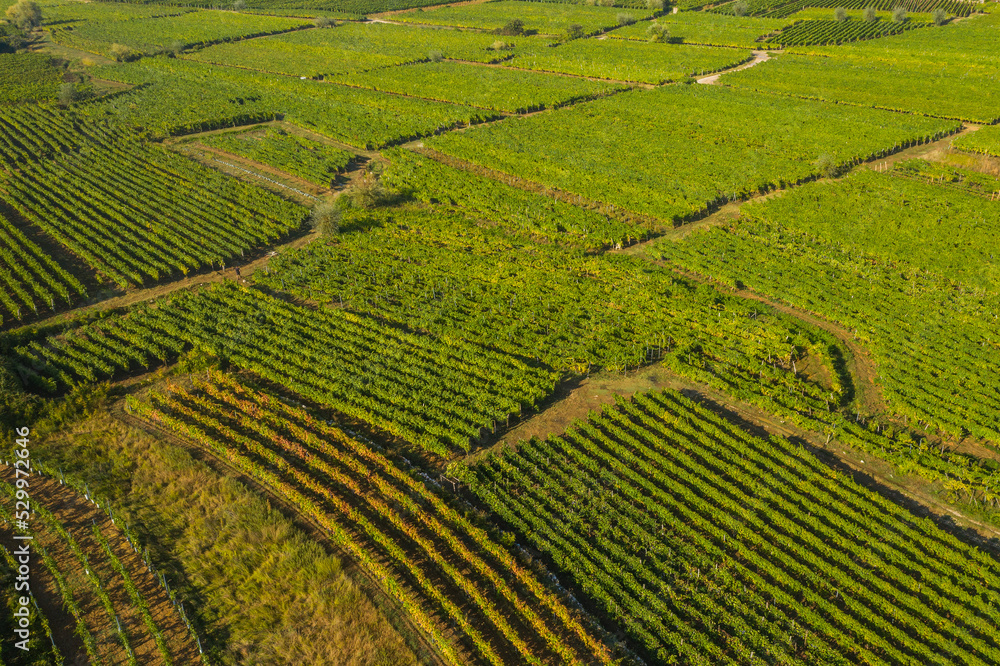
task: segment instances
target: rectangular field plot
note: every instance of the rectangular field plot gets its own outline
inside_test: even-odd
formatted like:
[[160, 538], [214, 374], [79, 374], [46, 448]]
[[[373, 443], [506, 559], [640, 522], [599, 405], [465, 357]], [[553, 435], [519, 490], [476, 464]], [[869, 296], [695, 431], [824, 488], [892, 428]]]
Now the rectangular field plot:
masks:
[[768, 45], [789, 46], [809, 45], [813, 44], [832, 45], [874, 39], [902, 33], [908, 30], [929, 27], [932, 23], [912, 21], [898, 22], [883, 19], [872, 22], [857, 20], [840, 21], [833, 19], [810, 19], [798, 23], [767, 39]]
[[597, 78], [652, 84], [681, 80], [690, 76], [710, 73], [740, 64], [751, 57], [751, 52], [736, 49], [691, 45], [646, 44], [623, 40], [602, 40], [580, 39], [555, 47], [546, 46], [539, 40], [534, 40], [534, 45], [524, 44], [520, 46], [514, 59], [508, 64], [515, 67]]
[[335, 28], [298, 31], [281, 35], [235, 43], [218, 44], [185, 56], [194, 60], [301, 76], [316, 77], [362, 71], [393, 65], [427, 60], [435, 51], [445, 58], [485, 62], [493, 62], [510, 57], [511, 51], [490, 49], [498, 38], [474, 32], [446, 29], [430, 29], [379, 23], [348, 23]]
[[843, 325], [872, 351], [889, 412], [902, 415], [953, 436], [1000, 440], [1000, 377], [989, 369], [1000, 367], [1000, 352], [996, 344], [995, 314], [1000, 308], [1000, 254], [997, 239], [1000, 217], [997, 203], [975, 194], [892, 175], [861, 172], [837, 183], [813, 183], [763, 203], [744, 206], [742, 220], [728, 227], [692, 234], [682, 241], [657, 243], [657, 255], [674, 265], [746, 287]]
[[623, 87], [572, 77], [450, 62], [430, 63], [388, 68], [360, 74], [338, 77], [338, 82], [377, 90], [421, 97], [514, 113], [522, 113], [561, 105], [569, 102], [603, 95]]
[[199, 144], [224, 151], [244, 158], [265, 164], [303, 179], [321, 187], [330, 187], [333, 179], [345, 170], [357, 156], [349, 151], [339, 149], [270, 127], [261, 127], [198, 138]]
[[[30, 153], [0, 150], [4, 163], [17, 164], [17, 169], [2, 180], [4, 200], [23, 217], [80, 258], [109, 281], [123, 288], [182, 274], [260, 248], [300, 227], [306, 214], [302, 208], [157, 147], [151, 147], [126, 134], [105, 134], [100, 127], [83, 125], [66, 115], [45, 115], [27, 111], [18, 115], [8, 114], [0, 120], [6, 134], [36, 133], [49, 138], [50, 144]], [[83, 135], [94, 139], [86, 146], [74, 145], [73, 139]]]
[[747, 663], [752, 652], [764, 663], [842, 664], [847, 663], [987, 663], [1000, 659], [1000, 647], [994, 627], [999, 613], [983, 590], [1000, 587], [1000, 564], [990, 556], [856, 483], [848, 474], [836, 473], [799, 445], [774, 437], [767, 441], [748, 434], [675, 392], [636, 394], [558, 436], [522, 442], [473, 465], [454, 465], [451, 470], [506, 527], [550, 558], [578, 591], [630, 637], [648, 663], [721, 664]]
[[85, 22], [66, 29], [54, 29], [51, 37], [58, 43], [111, 56], [111, 45], [122, 44], [137, 51], [148, 53], [176, 45], [187, 48], [229, 40], [276, 33], [312, 25], [311, 20], [305, 19], [251, 15], [220, 11], [196, 11], [177, 16], [119, 21], [95, 22]]
[[352, 146], [374, 149], [463, 124], [470, 124], [500, 116], [496, 112], [342, 86], [327, 82], [312, 81], [227, 67], [219, 67], [183, 59], [154, 58], [95, 70], [95, 75], [132, 84], [152, 84], [147, 87], [81, 108], [81, 112], [144, 128], [155, 135], [176, 135], [272, 120], [281, 117]]
[[909, 141], [930, 139], [956, 128], [953, 122], [906, 116], [882, 111], [700, 86], [669, 86], [650, 91], [633, 91], [527, 118], [512, 118], [492, 125], [432, 138], [427, 145], [460, 158], [626, 209], [666, 219], [682, 218], [704, 210], [709, 204], [742, 197], [754, 192], [811, 177], [818, 172], [816, 161], [823, 154], [840, 164], [877, 155]]
[[1000, 69], [939, 63], [896, 62], [887, 60], [803, 56], [784, 54], [756, 67], [725, 75], [720, 82], [733, 87], [758, 91], [783, 93], [798, 96], [978, 122], [991, 123], [1000, 117], [1000, 88], [997, 84]]
[[774, 20], [723, 15], [707, 12], [680, 12], [659, 17], [653, 21], [646, 21], [620, 28], [608, 33], [608, 37], [640, 41], [648, 41], [650, 28], [654, 23], [665, 28], [669, 39], [691, 44], [753, 48], [758, 45], [758, 39], [779, 30], [792, 22], [788, 20]]
[[639, 21], [653, 14], [653, 10], [587, 6], [580, 4], [557, 2], [536, 2], [512, 0], [500, 0], [495, 2], [441, 7], [428, 10], [402, 13], [391, 17], [395, 21], [492, 30], [504, 27], [510, 20], [521, 19], [525, 29], [544, 35], [562, 35], [570, 25], [580, 25], [585, 33], [592, 34], [618, 26], [618, 14], [627, 14]]
[[0, 104], [47, 100], [54, 99], [58, 93], [64, 72], [52, 66], [50, 57], [42, 54], [28, 53], [9, 54], [0, 52]]

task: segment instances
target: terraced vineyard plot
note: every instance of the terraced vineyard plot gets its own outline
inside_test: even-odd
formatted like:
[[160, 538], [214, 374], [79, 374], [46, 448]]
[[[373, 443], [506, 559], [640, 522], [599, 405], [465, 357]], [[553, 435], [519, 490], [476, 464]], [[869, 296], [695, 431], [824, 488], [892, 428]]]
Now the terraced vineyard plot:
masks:
[[52, 100], [58, 95], [63, 75], [63, 71], [52, 66], [50, 56], [33, 53], [20, 53], [16, 54], [0, 53], [0, 104], [4, 104], [33, 101]]
[[307, 398], [444, 456], [456, 449], [465, 449], [497, 422], [531, 407], [551, 393], [556, 377], [541, 365], [475, 343], [411, 333], [364, 316], [338, 310], [320, 311], [294, 306], [258, 291], [226, 283], [198, 293], [186, 293], [170, 301], [138, 307], [126, 315], [83, 326], [58, 337], [20, 347], [16, 352], [21, 376], [40, 390], [59, 390], [148, 368], [157, 361], [170, 360], [191, 349], [209, 352]]
[[652, 16], [653, 10], [589, 6], [565, 2], [538, 2], [511, 0], [500, 0], [492, 2], [440, 7], [422, 11], [410, 12], [393, 15], [392, 20], [398, 21], [489, 30], [501, 28], [514, 18], [524, 22], [524, 29], [544, 35], [561, 35], [572, 25], [580, 25], [586, 34], [592, 34], [618, 26], [618, 14], [626, 13], [638, 21]]
[[657, 244], [658, 254], [672, 263], [734, 284], [738, 283], [823, 316], [856, 331], [857, 338], [874, 353], [885, 397], [894, 412], [954, 436], [971, 435], [1000, 442], [1000, 386], [994, 374], [982, 370], [999, 365], [993, 312], [1000, 306], [1000, 263], [995, 230], [1000, 223], [997, 206], [980, 196], [888, 175], [861, 172], [840, 183], [810, 185], [762, 205], [747, 206], [741, 223], [688, 237], [684, 242]]
[[193, 8], [165, 5], [129, 3], [112, 1], [90, 2], [85, 3], [72, 1], [63, 3], [46, 4], [43, 11], [43, 24], [52, 25], [81, 21], [103, 22], [175, 16], [193, 11]]
[[973, 67], [963, 64], [919, 63], [803, 56], [785, 54], [758, 66], [727, 75], [721, 82], [731, 87], [764, 92], [775, 92], [828, 101], [837, 101], [861, 105], [977, 122], [991, 123], [1000, 118], [1000, 89], [995, 84], [999, 69]]
[[[512, 51], [491, 49], [497, 37], [471, 32], [446, 29], [437, 30], [382, 23], [348, 23], [331, 29], [297, 31], [272, 37], [212, 46], [185, 56], [196, 60], [300, 76], [318, 77], [365, 71], [389, 66], [428, 60], [433, 52], [441, 53], [441, 57], [489, 63], [509, 58]], [[504, 38], [506, 44], [522, 43], [522, 39]]]
[[[913, 159], [893, 164], [893, 175], [913, 178], [925, 182], [948, 186], [987, 197], [991, 200], [997, 199], [1000, 191], [1000, 178], [996, 175], [954, 166], [947, 164], [920, 159]], [[975, 220], [978, 216], [979, 210], [973, 210], [971, 217]]]
[[245, 158], [266, 164], [300, 177], [322, 187], [329, 187], [337, 175], [344, 172], [357, 157], [354, 153], [336, 148], [270, 127], [261, 127], [199, 138], [198, 143], [223, 150]]
[[957, 128], [954, 123], [872, 110], [735, 91], [713, 86], [671, 86], [649, 91], [630, 92], [528, 118], [513, 118], [489, 126], [429, 139], [426, 144], [462, 159], [606, 203], [665, 219], [681, 219], [704, 211], [707, 206], [816, 175], [815, 160], [824, 153], [841, 165], [892, 151], [897, 145], [938, 137]]
[[400, 191], [407, 192], [428, 203], [452, 205], [476, 218], [482, 218], [499, 224], [518, 233], [537, 235], [559, 242], [577, 243], [589, 248], [617, 245], [645, 237], [650, 231], [647, 225], [639, 222], [628, 223], [539, 194], [530, 192], [449, 166], [412, 152], [396, 149], [382, 153], [392, 161], [383, 178], [383, 183]]
[[[965, 0], [791, 0], [750, 0], [745, 2], [747, 15], [766, 18], [786, 18], [806, 8], [827, 8], [832, 9], [842, 7], [848, 10], [861, 10], [868, 7], [881, 11], [891, 12], [899, 6], [910, 12], [931, 13], [940, 8], [945, 10], [949, 15], [967, 17], [975, 11], [981, 11], [982, 4]], [[725, 14], [734, 14], [738, 4], [735, 0], [708, 10]]]
[[[410, 614], [417, 625], [432, 639], [448, 663], [470, 663], [454, 643], [474, 655], [473, 663], [611, 663], [611, 652], [561, 596], [548, 588], [534, 572], [448, 503], [446, 496], [432, 480], [386, 457], [379, 448], [329, 426], [274, 395], [250, 388], [218, 372], [209, 381], [195, 380], [196, 392], [175, 388], [166, 393], [149, 395], [148, 403], [129, 398], [130, 410], [187, 438], [259, 482], [319, 525]], [[453, 626], [458, 641], [445, 637], [441, 619]]]
[[[165, 665], [200, 661], [195, 635], [145, 562], [137, 542], [97, 506], [57, 481], [33, 474], [30, 482], [31, 530], [31, 589], [34, 594], [47, 596], [45, 607], [61, 609], [60, 617], [48, 617], [38, 611], [38, 653], [49, 652], [57, 658], [51, 663], [115, 663]], [[0, 531], [6, 543], [22, 544], [12, 540], [14, 499], [18, 491], [12, 470], [6, 466], [0, 474]], [[60, 633], [51, 631], [57, 623], [65, 625]], [[72, 635], [72, 643], [63, 643]]]
[[855, 20], [851, 21], [830, 20], [806, 20], [784, 30], [780, 34], [770, 37], [766, 42], [782, 46], [793, 46], [817, 44], [822, 45], [837, 44], [879, 38], [901, 33], [907, 30], [929, 26], [932, 24], [913, 21], [900, 22], [881, 20], [872, 22]]
[[752, 663], [751, 653], [768, 663], [988, 663], [1000, 658], [1000, 644], [995, 628], [999, 610], [982, 591], [1000, 587], [1000, 565], [990, 557], [832, 471], [800, 447], [777, 438], [765, 441], [747, 434], [674, 392], [639, 394], [547, 441], [532, 440], [469, 467], [453, 465], [451, 471], [519, 536], [541, 551], [632, 638], [650, 661], [700, 664]]
[[956, 138], [952, 145], [957, 149], [976, 153], [980, 153], [996, 157], [1000, 157], [1000, 127], [990, 126], [988, 127], [983, 127], [976, 131]]
[[[41, 115], [28, 112], [3, 118], [4, 134], [21, 136], [46, 128], [49, 156], [13, 151], [0, 153], [8, 163], [20, 162], [17, 170], [0, 177], [0, 196], [18, 213], [89, 264], [96, 271], [122, 288], [187, 272], [261, 247], [301, 226], [306, 212], [293, 204], [159, 148], [150, 147], [125, 134], [104, 134], [102, 127], [80, 124], [68, 114]], [[92, 141], [84, 147], [78, 142], [88, 133]]]
[[727, 16], [709, 12], [681, 12], [658, 17], [652, 22], [646, 21], [616, 29], [607, 35], [613, 38], [640, 41], [649, 41], [649, 28], [654, 23], [665, 28], [669, 39], [691, 44], [753, 48], [758, 46], [758, 39], [783, 28], [793, 22], [786, 20], [772, 20], [744, 17]]
[[587, 40], [573, 41], [557, 47], [544, 46], [536, 40], [536, 47], [522, 46], [510, 65], [515, 67], [598, 78], [653, 84], [658, 84], [713, 72], [740, 64], [751, 57], [750, 52], [724, 48], [689, 45], [643, 44], [622, 40]]
[[125, 45], [137, 51], [151, 53], [178, 44], [188, 48], [220, 42], [287, 31], [313, 25], [309, 20], [278, 17], [260, 16], [219, 11], [198, 11], [175, 16], [131, 20], [127, 21], [85, 22], [62, 29], [56, 28], [51, 31], [52, 39], [61, 44], [106, 55], [112, 55], [111, 46], [116, 43]]
[[61, 267], [57, 262], [34, 243], [0, 212], [0, 304], [0, 327], [21, 320], [31, 312], [37, 313], [45, 309], [54, 310], [59, 306], [69, 305], [88, 294], [79, 280]]
[[365, 73], [336, 77], [339, 82], [377, 90], [452, 102], [513, 113], [521, 113], [559, 106], [575, 101], [605, 95], [623, 87], [580, 79], [506, 69], [447, 62], [431, 63], [388, 68]]
[[157, 136], [176, 135], [272, 120], [279, 116], [347, 144], [361, 148], [376, 149], [459, 125], [476, 123], [498, 117], [497, 113], [455, 105], [350, 88], [317, 81], [307, 81], [231, 68], [218, 67], [182, 59], [156, 58], [94, 70], [97, 76], [136, 85], [151, 84], [139, 90], [81, 108], [81, 112], [114, 119], [118, 123], [141, 127]]

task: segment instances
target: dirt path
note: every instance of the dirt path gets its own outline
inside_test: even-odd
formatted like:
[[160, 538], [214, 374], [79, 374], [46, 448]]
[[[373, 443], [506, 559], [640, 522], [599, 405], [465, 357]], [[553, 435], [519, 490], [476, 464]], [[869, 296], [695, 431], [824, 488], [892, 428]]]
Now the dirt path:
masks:
[[703, 78], [697, 79], [696, 83], [708, 85], [716, 84], [722, 75], [750, 68], [755, 66], [763, 62], [770, 60], [772, 56], [766, 51], [753, 51], [753, 60], [733, 68], [727, 69]]

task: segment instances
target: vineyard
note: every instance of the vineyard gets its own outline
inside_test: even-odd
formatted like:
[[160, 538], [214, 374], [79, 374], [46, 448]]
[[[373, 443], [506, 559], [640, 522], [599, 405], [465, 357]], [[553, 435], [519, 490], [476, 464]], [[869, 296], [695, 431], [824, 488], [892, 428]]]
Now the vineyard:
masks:
[[898, 34], [911, 29], [926, 27], [932, 24], [912, 21], [897, 22], [884, 20], [884, 19], [872, 22], [852, 20], [843, 21], [831, 20], [805, 20], [794, 25], [767, 39], [768, 43], [783, 47], [788, 46], [841, 44], [855, 41], [873, 39]]
[[[870, 7], [876, 10], [891, 11], [900, 6], [908, 12], [929, 13], [941, 8], [949, 15], [966, 17], [981, 9], [981, 3], [965, 0], [791, 0], [745, 0], [748, 15], [764, 18], [777, 19], [787, 18], [805, 8], [826, 8], [833, 9], [839, 7], [849, 10], [860, 10]], [[736, 7], [737, 2], [730, 2], [714, 8], [709, 11], [732, 15]]]
[[[789, 25], [792, 21], [729, 16], [710, 12], [681, 12], [677, 14], [670, 14], [656, 18], [655, 23], [665, 29], [669, 39], [691, 44], [751, 48], [757, 46], [756, 42], [766, 35], [776, 32]], [[649, 29], [652, 22], [638, 22], [632, 25], [619, 28], [609, 33], [609, 37], [639, 41], [649, 41]]]
[[[568, 77], [559, 77], [533, 72], [476, 66], [449, 62], [430, 62], [411, 66], [387, 68], [365, 73], [336, 77], [338, 82], [381, 91], [408, 95], [513, 113], [523, 113], [561, 106], [574, 102], [606, 95], [624, 88], [609, 84]], [[513, 63], [519, 65], [520, 59]]]
[[119, 122], [142, 127], [157, 136], [178, 135], [272, 120], [280, 117], [352, 146], [374, 149], [398, 143], [445, 129], [496, 118], [499, 114], [456, 105], [350, 88], [317, 81], [307, 81], [231, 68], [222, 68], [183, 59], [156, 58], [95, 70], [101, 77], [138, 86], [137, 90], [81, 107], [81, 112], [100, 117], [113, 116]]
[[768, 441], [747, 434], [675, 392], [638, 394], [545, 441], [533, 440], [469, 466], [452, 466], [450, 472], [468, 485], [479, 500], [572, 580], [601, 611], [621, 626], [649, 660], [664, 663], [718, 664], [753, 663], [755, 653], [763, 663], [988, 663], [1000, 658], [1000, 642], [994, 629], [998, 608], [982, 591], [1000, 586], [998, 562], [827, 468], [803, 448], [776, 437]]
[[[38, 109], [6, 114], [0, 121], [7, 136], [35, 134], [48, 140], [40, 153], [28, 153], [12, 143], [0, 146], [5, 162], [18, 164], [18, 170], [0, 178], [0, 195], [21, 217], [37, 226], [121, 289], [181, 274], [209, 265], [218, 264], [279, 239], [301, 226], [304, 216], [302, 209], [279, 198], [156, 147], [149, 146], [97, 125], [82, 124], [68, 114]], [[91, 139], [83, 145], [82, 136]]]
[[[396, 600], [434, 641], [448, 664], [470, 663], [464, 653], [474, 655], [474, 663], [611, 663], [611, 652], [591, 626], [564, 596], [551, 588], [509, 550], [492, 539], [487, 530], [469, 520], [434, 481], [400, 459], [394, 461], [376, 445], [323, 422], [275, 395], [252, 388], [217, 372], [208, 381], [196, 380], [194, 392], [175, 387], [164, 393], [152, 393], [146, 401], [129, 399], [129, 410], [148, 421], [179, 434], [255, 480], [317, 524]], [[443, 618], [454, 627], [455, 640], [443, 633], [436, 618]]]
[[[35, 474], [31, 478], [33, 580], [32, 589], [38, 641], [34, 649], [51, 655], [53, 663], [110, 663], [167, 665], [199, 662], [199, 641], [181, 607], [177, 605], [162, 578], [155, 574], [135, 535], [94, 502], [92, 497], [83, 497], [61, 483]], [[14, 532], [10, 499], [24, 493], [15, 483], [13, 471], [5, 466], [0, 483], [0, 492], [6, 501], [0, 505], [0, 532], [8, 544]], [[59, 646], [53, 628], [58, 628], [61, 639], [73, 635], [72, 644]], [[13, 559], [4, 547], [0, 570], [12, 565]]]
[[[893, 171], [894, 175], [913, 178], [924, 182], [935, 183], [988, 197], [991, 201], [996, 200], [1000, 191], [1000, 180], [996, 175], [942, 163], [919, 159], [914, 159], [895, 163]], [[966, 208], [972, 217], [978, 215], [979, 211], [966, 204]]]
[[174, 16], [151, 18], [139, 18], [123, 21], [93, 22], [89, 21], [74, 25], [52, 28], [50, 32], [52, 39], [58, 43], [105, 55], [113, 55], [111, 47], [115, 43], [122, 44], [140, 52], [153, 53], [168, 47], [191, 48], [221, 42], [283, 32], [311, 26], [312, 22], [299, 19], [249, 15], [218, 11], [198, 11]]
[[970, 152], [983, 154], [995, 157], [1000, 157], [1000, 128], [996, 127], [983, 127], [975, 132], [961, 136], [956, 138], [952, 145], [957, 149]]
[[358, 159], [355, 154], [273, 128], [261, 127], [201, 137], [197, 140], [199, 144], [219, 149], [241, 157], [262, 163], [300, 177], [322, 187], [330, 187], [337, 175], [346, 171], [350, 165]]
[[[848, 164], [893, 152], [900, 147], [939, 137], [957, 129], [954, 123], [845, 106], [758, 95], [708, 86], [671, 86], [649, 91], [634, 91], [528, 118], [514, 118], [471, 131], [443, 135], [427, 141], [428, 145], [456, 157], [621, 208], [669, 220], [700, 214], [710, 206], [815, 176], [815, 158], [826, 153], [837, 164]], [[660, 175], [663, 163], [672, 165], [666, 179]], [[746, 71], [758, 71], [770, 65], [766, 63]], [[763, 143], [769, 147], [765, 154], [757, 149]]]
[[515, 46], [525, 41], [521, 38], [507, 38], [502, 42], [511, 49], [492, 49], [497, 37], [473, 32], [446, 29], [430, 30], [410, 26], [379, 23], [346, 23], [330, 29], [297, 31], [263, 39], [216, 45], [184, 56], [200, 61], [315, 78], [363, 71], [428, 60], [431, 54], [437, 52], [444, 58], [490, 63], [509, 59]]
[[515, 67], [582, 76], [651, 84], [658, 84], [685, 79], [691, 76], [706, 74], [738, 65], [750, 58], [750, 52], [726, 48], [689, 45], [641, 44], [630, 41], [609, 39], [600, 41], [592, 40], [576, 40], [555, 48], [544, 46], [532, 49], [522, 47], [510, 64]]
[[[525, 30], [542, 35], [561, 35], [572, 25], [580, 25], [584, 34], [594, 34], [616, 27], [618, 23], [618, 16], [623, 10], [610, 7], [601, 7], [563, 2], [543, 2], [512, 0], [495, 0], [487, 3], [439, 7], [427, 10], [397, 14], [393, 16], [393, 20], [422, 24], [489, 30], [500, 29], [512, 19], [522, 20]], [[627, 13], [637, 21], [652, 17], [653, 11], [643, 9], [626, 9]]]
[[428, 203], [451, 206], [474, 218], [482, 218], [501, 225], [515, 233], [537, 236], [554, 241], [580, 245], [593, 249], [624, 244], [631, 240], [644, 238], [651, 230], [642, 222], [624, 222], [604, 214], [560, 201], [541, 194], [527, 191], [447, 165], [411, 152], [396, 149], [382, 153], [392, 161], [384, 176], [383, 183]]
[[998, 272], [994, 227], [1000, 223], [995, 207], [985, 207], [981, 196], [896, 176], [862, 172], [841, 183], [810, 185], [766, 204], [745, 206], [743, 223], [690, 236], [685, 242], [658, 244], [658, 254], [672, 263], [713, 276], [731, 284], [738, 283], [844, 324], [872, 350], [878, 365], [879, 378], [892, 410], [926, 429], [931, 427], [955, 436], [970, 435], [995, 441], [1000, 439], [998, 389], [995, 378], [978, 370], [998, 363], [992, 313], [997, 306]]
[[916, 62], [876, 61], [858, 59], [822, 58], [786, 54], [761, 65], [725, 76], [724, 83], [735, 88], [764, 92], [780, 93], [832, 102], [837, 101], [865, 106], [989, 124], [999, 119], [1000, 93], [996, 87], [984, 83], [992, 80], [999, 69], [971, 68], [963, 63]]
[[24, 53], [14, 54], [0, 53], [0, 104], [48, 100], [54, 99], [58, 94], [63, 72], [51, 64], [51, 58], [41, 54]]
[[438, 454], [447, 455], [453, 450], [466, 450], [498, 423], [531, 408], [552, 391], [555, 375], [538, 364], [474, 343], [419, 334], [342, 310], [313, 311], [229, 282], [213, 288], [182, 295], [153, 305], [143, 305], [125, 315], [85, 325], [40, 343], [35, 341], [14, 351], [19, 374], [39, 390], [62, 391], [84, 383], [132, 374], [174, 359], [191, 349], [216, 356], [308, 398]]

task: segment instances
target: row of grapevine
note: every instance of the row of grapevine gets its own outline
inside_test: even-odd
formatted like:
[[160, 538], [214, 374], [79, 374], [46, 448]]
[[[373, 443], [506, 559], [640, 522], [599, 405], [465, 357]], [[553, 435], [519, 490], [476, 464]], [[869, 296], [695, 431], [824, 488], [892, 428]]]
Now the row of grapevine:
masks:
[[[52, 664], [61, 665], [65, 663], [64, 657], [55, 641], [50, 620], [42, 610], [33, 591], [29, 587], [28, 596], [30, 600], [28, 627], [30, 634], [27, 645], [28, 652], [43, 660], [50, 659]], [[20, 627], [13, 613], [20, 606], [18, 598], [23, 594], [14, 586], [19, 564], [7, 547], [0, 547], [0, 614], [0, 626], [8, 637], [17, 637], [13, 640], [21, 640], [13, 630]], [[19, 663], [18, 650], [21, 648], [12, 646], [13, 641], [9, 638], [0, 644], [0, 665]], [[0, 517], [5, 527], [10, 521], [10, 517], [5, 507], [0, 509]]]
[[196, 379], [194, 393], [174, 386], [165, 394], [152, 393], [146, 402], [130, 397], [126, 402], [133, 413], [178, 433], [252, 477], [324, 527], [415, 619], [453, 664], [464, 661], [434, 621], [434, 615], [443, 616], [460, 631], [463, 643], [480, 663], [611, 663], [610, 651], [560, 598], [490, 536], [451, 506], [433, 482], [419, 480], [416, 471], [389, 460], [378, 448], [317, 420], [304, 411], [275, 396], [244, 385], [216, 371], [205, 380]]
[[10, 322], [23, 320], [29, 311], [38, 314], [40, 308], [56, 309], [57, 305], [72, 305], [75, 300], [87, 297], [87, 291], [78, 279], [65, 270], [48, 254], [43, 251], [4, 215], [0, 213], [0, 310], [0, 327]]
[[[838, 183], [809, 185], [780, 202], [744, 208], [741, 224], [690, 237], [683, 242], [658, 244], [655, 254], [682, 268], [700, 272], [730, 284], [738, 283], [845, 325], [871, 350], [878, 365], [880, 386], [892, 411], [908, 418], [923, 431], [932, 427], [954, 437], [968, 435], [1000, 442], [1000, 385], [994, 373], [982, 371], [1000, 363], [995, 342], [994, 314], [999, 309], [995, 229], [1000, 223], [994, 204], [978, 196], [936, 185], [865, 171]], [[961, 454], [935, 455], [919, 430], [909, 443], [914, 462], [937, 469], [930, 477], [973, 486], [972, 499], [994, 505], [998, 486], [987, 470], [970, 465], [936, 467], [939, 461], [962, 460]]]
[[[142, 592], [153, 578], [134, 565], [138, 558], [129, 551], [123, 554], [107, 535], [127, 538], [107, 516], [99, 514], [72, 492], [52, 480], [33, 473], [31, 487], [32, 510], [31, 547], [39, 565], [43, 565], [51, 585], [40, 575], [33, 579], [33, 592], [57, 593], [76, 626], [76, 632], [91, 663], [168, 664], [188, 661], [194, 653], [193, 641], [184, 633], [178, 631], [180, 622], [165, 621], [172, 627], [169, 636], [153, 618], [150, 604], [162, 604], [157, 593]], [[14, 485], [0, 480], [0, 493], [14, 498]], [[0, 506], [0, 513], [6, 521], [10, 521], [10, 513]], [[53, 652], [60, 651], [53, 640]]]
[[956, 138], [953, 144], [954, 148], [970, 152], [983, 154], [994, 157], [1000, 157], [1000, 127], [990, 126], [988, 127], [982, 127], [975, 131]]
[[384, 184], [412, 194], [422, 201], [457, 207], [472, 216], [498, 223], [518, 233], [536, 235], [553, 241], [576, 243], [588, 248], [598, 248], [618, 245], [645, 238], [651, 230], [648, 223], [623, 221], [540, 194], [527, 191], [453, 167], [412, 152], [397, 149], [382, 153], [392, 161], [382, 178]]
[[892, 171], [893, 175], [917, 179], [925, 182], [943, 185], [978, 194], [995, 200], [1000, 189], [1000, 180], [997, 176], [982, 172], [921, 159], [913, 159], [894, 163]]
[[[49, 155], [12, 151], [3, 158], [21, 161], [17, 170], [0, 181], [0, 195], [24, 217], [81, 258], [108, 279], [122, 288], [220, 263], [263, 246], [301, 226], [306, 211], [271, 194], [210, 170], [161, 148], [144, 145], [126, 134], [103, 138], [98, 130], [82, 129], [92, 140], [85, 146], [68, 142]], [[10, 114], [1, 121], [11, 136], [33, 131], [35, 116], [27, 113], [17, 118]], [[68, 118], [64, 124], [75, 129], [81, 125]]]
[[832, 20], [809, 20], [800, 22], [767, 39], [768, 44], [783, 46], [822, 44], [838, 44], [860, 40], [873, 39], [901, 33], [909, 29], [928, 27], [930, 23], [909, 21], [901, 22], [882, 20], [872, 22], [866, 21], [840, 21]]
[[450, 470], [523, 539], [542, 552], [656, 661], [712, 664], [763, 663], [939, 663], [990, 664], [1000, 658], [1000, 641], [994, 629], [1000, 609], [982, 590], [1000, 586], [1000, 566], [992, 557], [963, 543], [825, 467], [803, 449], [779, 438], [766, 441], [749, 435], [676, 393], [640, 394], [545, 442], [533, 440], [471, 466], [455, 465]]
[[52, 65], [50, 56], [39, 53], [0, 53], [0, 104], [47, 100], [54, 99], [58, 94], [63, 75], [62, 71]]
[[16, 351], [19, 370], [28, 383], [42, 389], [64, 389], [82, 383], [124, 375], [192, 349], [209, 352], [311, 399], [445, 456], [454, 448], [466, 449], [496, 423], [533, 406], [552, 391], [556, 375], [539, 365], [477, 344], [419, 334], [345, 311], [317, 311], [292, 305], [258, 291], [227, 282], [214, 288], [139, 307], [127, 315], [86, 325], [40, 344], [36, 341]]
[[345, 171], [358, 157], [353, 153], [291, 134], [279, 129], [264, 127], [247, 129], [199, 138], [198, 143], [271, 166], [302, 178], [322, 187], [330, 187], [334, 178]]
[[[763, 18], [787, 18], [806, 8], [831, 8], [842, 7], [849, 10], [858, 10], [871, 7], [877, 10], [888, 11], [901, 7], [910, 12], [929, 13], [941, 8], [950, 15], [965, 17], [980, 9], [980, 3], [964, 0], [782, 0], [751, 0], [743, 3], [746, 7], [746, 14]], [[709, 11], [724, 14], [734, 14], [737, 4], [736, 0], [711, 8]]]

